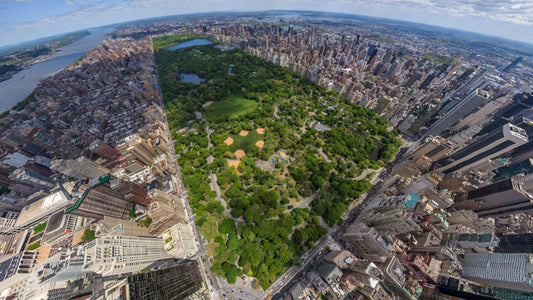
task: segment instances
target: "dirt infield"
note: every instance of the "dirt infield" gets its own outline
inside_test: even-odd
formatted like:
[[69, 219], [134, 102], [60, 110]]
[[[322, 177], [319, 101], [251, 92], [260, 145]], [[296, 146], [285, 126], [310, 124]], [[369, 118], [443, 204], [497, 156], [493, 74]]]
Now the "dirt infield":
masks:
[[201, 106], [203, 107], [207, 107], [213, 103], [213, 101], [208, 101]]
[[263, 148], [264, 144], [265, 144], [264, 141], [260, 140], [261, 141], [257, 141], [255, 145], [260, 148]]
[[237, 150], [234, 154], [234, 156], [238, 159], [239, 159], [245, 156], [246, 155], [244, 151], [242, 150]]
[[265, 129], [263, 128], [257, 128], [256, 130], [258, 134], [264, 134], [265, 133]]
[[240, 161], [234, 160], [228, 160], [228, 163], [230, 167], [233, 166], [236, 168], [238, 168]]
[[249, 131], [244, 130], [240, 130], [242, 131], [239, 133], [240, 136], [244, 136], [243, 137], [248, 135]]
[[230, 145], [233, 143], [233, 139], [230, 137], [229, 137], [225, 139], [224, 142], [225, 143], [229, 146]]

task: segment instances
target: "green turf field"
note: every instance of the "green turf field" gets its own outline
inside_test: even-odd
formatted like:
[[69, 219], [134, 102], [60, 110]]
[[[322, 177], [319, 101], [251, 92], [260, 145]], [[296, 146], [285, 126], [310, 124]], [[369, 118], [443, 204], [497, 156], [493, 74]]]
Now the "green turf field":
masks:
[[220, 101], [215, 102], [206, 108], [208, 116], [227, 116], [230, 118], [234, 118], [253, 110], [260, 104], [252, 100], [245, 99], [242, 95], [230, 95], [227, 99]]
[[256, 143], [257, 141], [262, 140], [264, 141], [265, 134], [261, 135], [257, 133], [256, 129], [250, 130], [247, 136], [241, 136], [237, 134], [229, 136], [233, 139], [233, 142], [229, 147], [230, 152], [234, 152], [239, 149], [244, 151], [247, 152], [249, 147], [250, 147]]

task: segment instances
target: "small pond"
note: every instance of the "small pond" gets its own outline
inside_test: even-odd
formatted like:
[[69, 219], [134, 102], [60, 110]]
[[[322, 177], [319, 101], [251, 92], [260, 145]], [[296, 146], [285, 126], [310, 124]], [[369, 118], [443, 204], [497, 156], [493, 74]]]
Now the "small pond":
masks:
[[180, 81], [185, 82], [189, 82], [198, 84], [205, 81], [205, 79], [204, 78], [200, 78], [198, 75], [194, 74], [189, 74], [181, 73], [180, 76]]

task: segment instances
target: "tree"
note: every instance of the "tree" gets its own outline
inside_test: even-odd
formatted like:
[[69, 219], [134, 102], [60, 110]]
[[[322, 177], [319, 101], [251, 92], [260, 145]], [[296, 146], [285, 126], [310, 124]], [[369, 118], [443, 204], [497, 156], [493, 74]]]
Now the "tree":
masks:
[[1, 187], [0, 188], [0, 196], [9, 194], [10, 190], [9, 188], [3, 186]]
[[228, 240], [227, 245], [228, 249], [232, 250], [236, 250], [239, 246], [239, 240], [236, 234], [230, 234], [230, 236]]
[[139, 221], [139, 223], [141, 226], [149, 228], [153, 220], [150, 217], [146, 216], [143, 220]]
[[86, 228], [83, 235], [82, 234], [81, 240], [84, 241], [91, 241], [97, 238], [95, 236], [95, 231], [91, 230], [88, 228]]
[[252, 285], [255, 290], [260, 290], [261, 288], [261, 284], [259, 280], [256, 279], [254, 280]]
[[242, 190], [241, 191], [242, 185], [238, 182], [234, 184], [225, 192], [225, 196], [230, 199], [233, 199], [241, 197], [243, 195]]
[[230, 218], [224, 218], [224, 219], [219, 225], [219, 232], [227, 234], [234, 232], [235, 232], [236, 226], [234, 220]]
[[[331, 225], [338, 220], [349, 204], [370, 187], [366, 182], [352, 180], [368, 167], [384, 166], [388, 157], [393, 158], [401, 143], [398, 131], [388, 132], [389, 123], [374, 113], [294, 73], [262, 59], [238, 50], [223, 51], [211, 46], [199, 46], [180, 51], [156, 51], [155, 56], [168, 120], [183, 175], [183, 181], [189, 191], [189, 203], [197, 216], [197, 224], [202, 235], [210, 242], [218, 236], [210, 253], [215, 254], [212, 271], [233, 281], [239, 270], [259, 279], [253, 286], [266, 288], [276, 279], [276, 275], [296, 261], [299, 254], [308, 249], [327, 231], [318, 225], [319, 215]], [[208, 108], [200, 107], [207, 101], [226, 100], [232, 93], [260, 103], [261, 109], [253, 109], [234, 118], [224, 115], [209, 115]], [[210, 191], [209, 178], [210, 173], [215, 173], [225, 201], [233, 217], [243, 219], [237, 229], [233, 219], [222, 217], [224, 208]], [[287, 214], [285, 210], [293, 208], [290, 204], [316, 192], [320, 187], [322, 192], [312, 204], [312, 210], [298, 208]], [[242, 129], [249, 130], [253, 139], [246, 143], [236, 137], [232, 146], [225, 145], [224, 140], [231, 134], [236, 134]], [[241, 159], [238, 169], [228, 166], [227, 158], [233, 158], [232, 152], [241, 147], [248, 155]], [[194, 73], [206, 80], [200, 84], [181, 82], [178, 77], [182, 73]], [[212, 130], [210, 136], [213, 147], [207, 149], [206, 123], [195, 118], [195, 111], [201, 111], [207, 118], [207, 123]], [[254, 145], [254, 128], [268, 128], [261, 138], [266, 143], [261, 150]], [[307, 126], [311, 120], [320, 122], [332, 129], [322, 133]], [[260, 168], [277, 160], [270, 161], [270, 156], [278, 160], [274, 173]], [[290, 158], [283, 160], [275, 154], [284, 149]], [[230, 64], [234, 64], [233, 75], [229, 77], [224, 70]], [[338, 106], [338, 109], [324, 109], [324, 103]], [[370, 151], [378, 152], [377, 159], [370, 160]], [[329, 159], [329, 164], [318, 152], [319, 147]], [[208, 155], [214, 156], [213, 163], [207, 164]], [[308, 128], [304, 134], [299, 129], [304, 126]], [[240, 106], [232, 112], [238, 112]], [[299, 229], [293, 232], [297, 224]]]
[[136, 210], [134, 205], [133, 208], [129, 211], [129, 215], [131, 218], [135, 218], [136, 216]]

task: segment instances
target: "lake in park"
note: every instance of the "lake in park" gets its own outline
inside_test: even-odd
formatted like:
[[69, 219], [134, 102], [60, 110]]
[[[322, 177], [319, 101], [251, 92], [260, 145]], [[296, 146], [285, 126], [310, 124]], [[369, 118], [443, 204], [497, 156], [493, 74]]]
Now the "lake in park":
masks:
[[193, 40], [181, 43], [177, 45], [166, 48], [166, 50], [175, 50], [184, 48], [188, 47], [193, 46], [205, 45], [212, 44], [212, 42], [208, 40], [204, 39], [195, 39]]
[[180, 81], [185, 82], [189, 82], [198, 84], [205, 81], [205, 79], [201, 78], [195, 74], [189, 74], [181, 73], [180, 76]]

